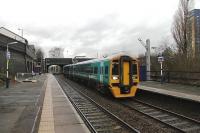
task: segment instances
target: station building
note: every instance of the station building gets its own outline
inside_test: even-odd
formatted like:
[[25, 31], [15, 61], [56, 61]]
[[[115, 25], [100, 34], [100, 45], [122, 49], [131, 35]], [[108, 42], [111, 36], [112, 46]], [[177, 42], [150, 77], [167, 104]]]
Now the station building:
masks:
[[193, 52], [193, 54], [192, 52], [193, 56], [200, 55], [200, 9], [195, 9], [189, 12], [188, 28], [187, 31], [189, 44], [191, 44], [191, 48]]
[[7, 29], [3, 27], [0, 27], [0, 74], [5, 74], [6, 70], [6, 63], [7, 61], [6, 56], [7, 44], [14, 42], [16, 43], [8, 45], [8, 47], [10, 52], [9, 69], [9, 75], [14, 75], [19, 72], [22, 73], [30, 73], [33, 71], [35, 64], [35, 58], [36, 58], [34, 45], [29, 45], [28, 41], [24, 38]]

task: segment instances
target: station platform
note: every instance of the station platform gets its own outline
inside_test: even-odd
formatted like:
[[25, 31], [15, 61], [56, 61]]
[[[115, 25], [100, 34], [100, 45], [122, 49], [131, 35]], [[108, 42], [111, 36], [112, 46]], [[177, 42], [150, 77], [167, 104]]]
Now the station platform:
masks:
[[42, 111], [41, 118], [40, 120], [38, 133], [88, 133], [90, 132], [76, 111], [69, 100], [65, 94], [57, 81], [53, 75], [49, 74], [48, 73], [46, 90], [44, 99]]
[[168, 83], [162, 83], [154, 81], [142, 81], [144, 82], [140, 82], [140, 84], [138, 86], [139, 89], [155, 93], [164, 94], [162, 95], [167, 95], [179, 98], [193, 101], [198, 102], [200, 102], [200, 87], [187, 85], [178, 84]]
[[44, 75], [38, 75], [36, 76], [37, 82], [31, 83], [33, 82], [25, 82], [19, 83], [15, 82], [15, 83], [12, 82], [9, 88], [5, 88], [3, 85], [0, 89], [0, 133], [33, 133], [37, 127], [38, 117], [40, 114], [40, 109], [42, 106], [46, 83], [46, 79], [47, 75], [43, 74]]

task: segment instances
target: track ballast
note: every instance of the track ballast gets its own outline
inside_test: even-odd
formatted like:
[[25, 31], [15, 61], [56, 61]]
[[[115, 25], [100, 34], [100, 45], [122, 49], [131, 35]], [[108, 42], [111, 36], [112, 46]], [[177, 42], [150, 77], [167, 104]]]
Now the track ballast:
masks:
[[103, 107], [81, 92], [73, 86], [72, 86], [68, 83], [58, 78], [57, 79], [61, 85], [62, 88], [66, 94], [69, 99], [72, 103], [76, 109], [77, 111], [83, 119], [90, 130], [91, 132], [98, 133], [102, 133], [106, 132], [115, 133], [139, 133], [139, 131], [125, 122]]
[[132, 100], [121, 102], [124, 106], [128, 107], [137, 111], [152, 118], [165, 124], [173, 128], [182, 132], [184, 132], [195, 133], [200, 132], [200, 122], [191, 118], [187, 117], [177, 113], [172, 112], [168, 110], [161, 108], [155, 106], [141, 101], [133, 98]]

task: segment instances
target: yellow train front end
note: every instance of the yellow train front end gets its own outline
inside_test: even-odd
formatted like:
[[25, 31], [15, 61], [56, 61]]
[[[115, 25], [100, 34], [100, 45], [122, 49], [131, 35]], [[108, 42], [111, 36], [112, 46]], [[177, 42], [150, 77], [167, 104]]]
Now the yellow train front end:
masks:
[[139, 82], [139, 78], [138, 63], [137, 61], [129, 56], [120, 56], [116, 57], [111, 60], [110, 71], [110, 90], [113, 96], [116, 98], [134, 97], [136, 93], [137, 89], [137, 86]]

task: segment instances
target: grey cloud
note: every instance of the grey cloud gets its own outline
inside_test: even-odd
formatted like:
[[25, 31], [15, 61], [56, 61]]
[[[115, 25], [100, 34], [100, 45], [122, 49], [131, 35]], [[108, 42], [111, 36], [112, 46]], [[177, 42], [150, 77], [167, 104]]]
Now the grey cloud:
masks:
[[[170, 25], [167, 23], [154, 27], [148, 27], [144, 25], [146, 24], [142, 24], [138, 26], [137, 27], [133, 25], [132, 27], [123, 27], [123, 25], [117, 24], [115, 24], [120, 26], [116, 27], [108, 26], [106, 28], [100, 29], [96, 28], [98, 29], [92, 28], [96, 25], [101, 24], [101, 20], [99, 23], [95, 22], [95, 23], [90, 25], [90, 24], [85, 28], [76, 34], [74, 36], [73, 40], [77, 40], [78, 39], [82, 44], [80, 47], [75, 49], [75, 55], [79, 54], [80, 52], [87, 53], [88, 56], [96, 56], [97, 51], [98, 52], [102, 54], [112, 54], [120, 51], [124, 51], [129, 54], [133, 56], [137, 56], [139, 53], [143, 53], [146, 51], [145, 50], [138, 40], [139, 37], [143, 39], [145, 43], [145, 39], [149, 38], [151, 41], [151, 45], [154, 46], [159, 44], [161, 38], [165, 38], [170, 30]], [[85, 33], [92, 31], [93, 34], [88, 34], [87, 38], [83, 38]], [[114, 42], [109, 42], [109, 38], [113, 38]], [[89, 40], [87, 40], [92, 38], [94, 40], [90, 41]], [[108, 32], [108, 34], [103, 34], [104, 32]], [[102, 22], [104, 22], [103, 19]], [[106, 25], [106, 23], [103, 24]], [[103, 47], [100, 46], [102, 45]], [[94, 47], [91, 46], [96, 46]]]
[[117, 24], [116, 19], [117, 16], [115, 15], [109, 15], [97, 20], [95, 20], [89, 23], [83, 27], [77, 30], [75, 34], [69, 39], [73, 40], [71, 41], [78, 40], [83, 43], [84, 46], [91, 45], [93, 45], [99, 42], [107, 36], [106, 32], [110, 33], [108, 32], [111, 31], [109, 30], [114, 31], [116, 28], [115, 24]]
[[144, 49], [138, 41], [137, 39], [140, 38], [144, 39], [143, 41], [148, 38], [151, 39], [152, 46], [158, 45], [158, 42], [169, 33], [170, 29], [170, 24], [167, 22], [158, 26], [152, 27], [145, 26], [145, 22], [138, 25], [125, 26], [118, 21], [118, 17], [115, 13], [114, 15], [109, 15], [99, 19], [93, 20], [88, 23], [80, 28], [72, 31], [67, 29], [69, 27], [63, 27], [39, 28], [35, 27], [31, 28], [26, 28], [32, 30], [26, 30], [33, 36], [37, 36], [37, 38], [41, 39], [40, 42], [45, 39], [47, 39], [53, 42], [57, 42], [59, 46], [64, 47], [68, 47], [72, 48], [74, 52], [74, 56], [78, 55], [81, 53], [86, 53], [90, 57], [96, 57], [97, 53], [106, 54], [110, 54], [115, 53], [121, 51], [126, 51], [132, 55], [136, 55], [140, 53], [144, 53]]

